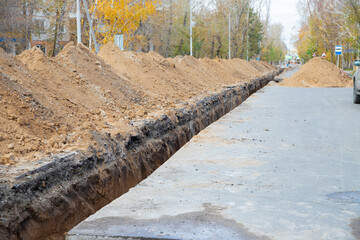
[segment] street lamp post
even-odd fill
[[[247,46],[247,61],[249,61],[249,18],[250,10],[250,6],[248,7],[247,22],[247,44],[246,42]]]
[[[76,13],[77,21],[77,42],[78,44],[81,43],[81,23],[80,8],[80,0],[77,0],[77,15]]]

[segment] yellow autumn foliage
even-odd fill
[[[97,27],[99,28],[97,32],[98,36],[101,40],[101,44],[105,44],[110,41],[114,41],[114,35],[119,34],[124,34],[124,43],[126,47],[135,35],[133,34],[139,27],[141,22],[145,22],[148,18],[150,16],[156,12],[156,7],[159,3],[159,0],[98,0],[96,6],[94,5],[91,6],[92,11],[96,10],[95,15],[98,22]]]

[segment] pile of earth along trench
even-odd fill
[[[316,57],[312,59],[300,68],[300,70],[295,73],[289,78],[283,79],[278,86],[287,87],[299,87],[308,88],[319,87],[332,88],[353,87],[353,81],[351,77],[345,72],[334,64],[323,58]]]
[[[246,82],[224,86],[215,91],[195,97],[189,103],[173,105],[169,111],[146,118],[129,120],[130,129],[115,134],[99,131],[95,128],[90,132],[92,144],[85,150],[75,150],[49,156],[42,159],[43,164],[15,177],[12,181],[0,181],[0,239],[64,239],[65,233],[87,217],[126,192],[148,176],[160,166],[196,134],[240,104],[252,94],[272,80],[282,70],[272,69],[260,76],[254,77]],[[109,67],[101,62],[95,64]],[[83,139],[89,135],[82,135]],[[29,92],[26,96],[32,96]]]

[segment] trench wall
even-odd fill
[[[253,79],[250,83],[226,87],[217,93],[199,100],[195,106],[189,106],[175,110],[175,116],[170,117],[164,114],[158,120],[145,120],[133,122],[137,130],[126,135],[111,136],[94,132],[94,137],[100,147],[90,149],[86,152],[75,152],[66,156],[54,158],[51,163],[17,178],[13,184],[0,184],[0,239],[64,239],[66,232],[90,215],[126,192],[148,176],[168,159],[195,135],[203,129],[239,105],[253,93],[264,86],[282,71],[275,70],[262,77]]]

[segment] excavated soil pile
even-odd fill
[[[145,107],[150,104],[146,95],[142,92],[140,87],[117,75],[97,56],[83,46],[77,47],[73,44],[69,44],[57,57],[52,59],[48,58],[37,48],[26,51],[13,59],[1,50],[0,57],[1,78],[0,83],[0,125],[0,164],[13,164],[25,161],[42,158],[51,154],[84,149],[93,143],[91,131],[100,131],[115,129],[120,131],[126,123],[127,118],[144,115]]]
[[[190,56],[167,59],[155,52],[146,53],[122,52],[112,43],[105,45],[98,56],[83,46],[70,43],[54,58],[47,58],[37,47],[27,51],[13,58],[0,49],[0,125],[0,164],[11,165],[28,161],[34,161],[50,155],[85,149],[90,145],[96,145],[92,138],[92,132],[108,132],[114,134],[131,130],[130,120],[156,116],[178,106],[191,104],[191,99],[219,89],[224,86],[234,84],[238,82],[248,82],[254,77],[261,76],[274,69],[266,64],[259,62],[248,62],[239,59],[227,60],[196,59]]]
[[[280,86],[291,87],[352,87],[352,79],[345,73],[340,70],[337,66],[330,62],[324,59],[318,58],[314,58],[301,67],[301,69],[292,76],[290,78],[286,79],[279,84]]]
[[[196,134],[237,106],[253,93],[268,83],[281,71],[261,62],[248,62],[239,59],[227,60],[196,59],[188,56],[166,59],[154,52],[146,53],[122,52],[113,44],[105,45],[98,56],[84,46],[70,43],[54,58],[47,58],[39,49],[34,48],[15,57],[10,56],[0,49],[0,210],[0,239],[64,239],[64,234],[85,218],[129,190],[159,167]]]
[[[174,101],[185,100],[198,95],[206,91],[214,91],[225,85],[249,81],[252,77],[259,76],[274,69],[266,68],[263,63],[255,63],[262,66],[262,69],[257,69],[255,64],[240,59],[228,60],[211,60],[206,58],[198,60],[190,56],[179,56],[175,58],[164,58],[159,54],[155,52],[145,53],[123,52],[113,43],[108,43],[100,51],[99,56],[103,58],[106,63],[112,66],[116,73],[129,79],[137,84],[141,85],[146,92],[156,99],[163,103],[164,106],[172,105]]]

